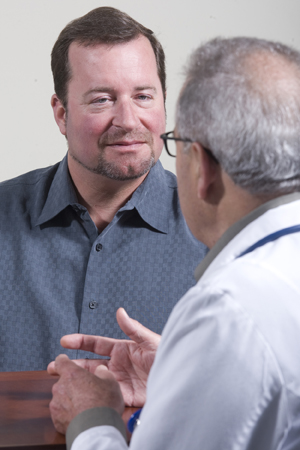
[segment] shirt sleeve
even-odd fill
[[[97,426],[89,429],[79,434],[71,446],[71,450],[124,450],[128,448],[123,436],[118,429],[113,426],[108,426],[105,425],[101,426]]]
[[[67,430],[66,437],[66,445],[68,450],[76,448],[93,449],[104,449],[109,448],[120,449],[127,448],[126,439],[126,432],[124,423],[121,417],[114,409],[106,407],[99,407],[95,408],[92,408],[82,412],[72,420]],[[93,442],[93,446],[78,447],[78,443],[77,436],[85,435],[79,439],[80,443],[82,438],[85,442],[89,442],[88,436],[92,434],[91,442]],[[110,447],[106,446],[106,441],[112,441],[112,436],[117,435],[117,441],[122,443],[122,446]],[[95,438],[98,432],[100,443],[98,447],[95,447]],[[106,438],[102,439],[102,429]],[[75,447],[73,445],[73,441],[77,441]]]

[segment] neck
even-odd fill
[[[86,207],[91,218],[100,232],[111,222],[119,209],[129,200],[133,193],[146,177],[148,173],[136,179],[121,181],[117,180],[113,180],[98,174],[92,172],[77,164],[73,164],[69,157],[68,163],[70,175],[74,184],[76,190],[79,203]]]

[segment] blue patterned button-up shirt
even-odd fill
[[[119,210],[112,221],[100,234],[85,207],[78,203],[65,158],[62,162],[51,167],[37,170],[0,184],[0,204],[1,210],[0,233],[1,264],[0,277],[1,288],[0,319],[0,370],[34,370],[45,369],[48,363],[60,353],[65,352],[72,358],[91,356],[85,352],[61,349],[60,339],[63,335],[76,332],[121,338],[126,337],[119,328],[115,318],[116,309],[123,306],[130,315],[154,331],[160,333],[174,305],[194,282],[193,271],[206,252],[206,247],[195,240],[188,229],[180,210],[177,191],[176,177],[162,168],[160,161],[156,164],[125,206]]]

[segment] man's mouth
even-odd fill
[[[146,145],[147,146],[152,147],[153,138],[150,132],[137,132],[125,133],[120,131],[116,131],[108,133],[106,133],[100,138],[99,143],[99,148],[104,150],[105,147],[121,151],[137,151]]]
[[[135,140],[127,141],[121,140],[123,141],[118,141],[111,143],[108,144],[108,146],[110,146],[115,147],[113,146],[120,147],[133,147],[142,145],[146,143],[145,141]]]

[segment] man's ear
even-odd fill
[[[61,133],[65,136],[66,136],[66,111],[60,100],[55,93],[51,98],[51,104],[54,114],[55,120],[59,128]]]
[[[197,186],[197,195],[199,199],[205,200],[209,201],[217,174],[217,165],[199,143],[193,141],[191,150],[193,159],[194,159],[193,164],[196,171],[196,176],[198,177]]]

